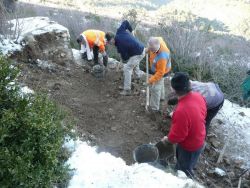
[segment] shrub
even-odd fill
[[[234,102],[240,103],[242,99],[242,93],[240,86],[244,78],[247,67],[246,63],[243,62],[241,63],[233,59],[233,53],[231,48],[227,47],[220,48],[219,46],[214,50],[219,52],[217,54],[213,51],[211,52],[208,46],[209,42],[211,45],[211,37],[223,37],[218,35],[210,33],[210,30],[200,30],[199,23],[194,17],[187,16],[186,21],[179,22],[178,20],[174,19],[163,20],[160,24],[160,28],[155,29],[156,35],[163,36],[165,40],[170,48],[171,52],[172,64],[174,72],[179,71],[183,71],[188,72],[191,77],[196,80],[205,82],[212,81],[219,84],[222,90],[225,94],[226,98]]]
[[[55,104],[42,95],[25,96],[21,94],[18,86],[15,81],[19,71],[15,68],[5,59],[0,56],[0,104],[1,108],[0,115],[0,172],[0,187],[52,187],[53,185],[62,186],[66,185],[69,178],[70,169],[65,163],[65,162],[69,156],[67,151],[62,147],[66,136],[73,136],[70,132],[71,126],[65,123],[66,114],[59,109]]]

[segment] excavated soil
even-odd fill
[[[77,123],[77,129],[82,139],[90,140],[93,145],[97,145],[99,150],[109,152],[116,156],[124,159],[130,165],[133,161],[132,152],[135,147],[141,144],[150,143],[150,142],[155,143],[160,140],[163,134],[158,128],[157,123],[150,118],[145,112],[145,97],[140,94],[140,89],[136,89],[138,84],[134,84],[135,87],[133,96],[119,96],[119,87],[122,83],[121,77],[121,72],[110,71],[106,73],[105,78],[101,80],[96,78],[82,67],[72,64],[68,68],[60,67],[51,71],[41,69],[34,65],[24,65],[22,68],[22,81],[36,91],[42,91],[48,93],[52,99],[56,100],[56,103],[67,109],[71,112]]]

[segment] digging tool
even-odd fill
[[[148,83],[149,75],[149,68],[148,65],[149,67],[149,62],[147,61],[149,61],[148,58],[149,58],[147,53],[146,56],[146,84],[147,82]],[[146,93],[146,107],[145,105],[146,111],[148,111],[149,103],[149,85],[147,84]]]

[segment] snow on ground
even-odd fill
[[[20,88],[21,92],[21,93],[26,94],[33,94],[34,92],[34,91],[26,86]]]
[[[9,39],[3,38],[5,37],[0,35],[0,54],[3,54],[4,56],[8,56],[12,53],[16,51],[20,51],[22,48],[22,46],[20,44],[14,43],[15,42]]]
[[[227,100],[225,100],[223,107],[219,112],[215,119],[222,121],[222,124],[218,125],[215,130],[218,134],[220,136],[226,137],[225,138],[225,140],[229,139],[228,147],[226,149],[225,154],[236,159],[240,159],[244,161],[245,165],[245,166],[250,167],[250,108],[245,108],[233,103]]]
[[[202,187],[198,183],[194,182],[190,179],[184,178],[181,172],[180,178],[170,174],[163,171],[147,164],[135,164],[131,166],[127,166],[125,162],[121,158],[117,158],[106,152],[98,153],[96,152],[96,148],[90,146],[85,142],[77,141],[75,142],[71,141],[66,144],[66,147],[73,148],[75,149],[71,157],[68,161],[68,163],[71,167],[75,169],[74,174],[69,184],[69,188],[79,188],[83,187],[94,188],[143,188],[168,187],[175,188]]]
[[[79,65],[83,65],[83,62],[81,56],[80,50],[74,49],[72,49],[73,56],[76,64]]]

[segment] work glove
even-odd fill
[[[166,144],[170,143],[167,136],[165,136],[160,140],[165,144]]]

